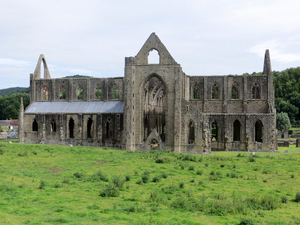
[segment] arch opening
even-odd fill
[[[87,123],[87,138],[92,138],[92,127],[93,121],[90,117]]]
[[[161,79],[153,75],[145,84],[143,89],[144,93],[143,102],[143,119],[144,135],[143,140],[145,141],[150,133],[152,129],[157,129],[156,130],[163,142],[165,141],[165,127],[166,123],[165,119],[166,105],[166,89],[164,84]]]
[[[155,49],[153,49],[149,51],[148,56],[148,64],[160,64],[160,57],[159,52]]]
[[[235,85],[234,87],[233,85],[232,90],[232,94],[231,98],[234,99],[238,99],[239,98],[238,91],[238,90]]]
[[[69,138],[74,138],[74,121],[72,117],[69,121]]]
[[[233,141],[240,141],[240,131],[241,125],[239,121],[240,120],[235,120],[235,122],[233,124]]]
[[[218,125],[216,121],[213,121],[211,125],[211,139],[214,143],[214,141],[218,141]]]
[[[52,119],[51,122],[51,132],[56,132],[56,123],[54,119]]]
[[[48,87],[45,85],[44,85],[41,90],[41,100],[44,101],[48,101]]]
[[[193,91],[193,99],[200,99],[200,91],[198,85],[195,85]]]
[[[219,90],[217,84],[214,84],[212,88],[212,99],[219,99]]]
[[[116,100],[119,99],[119,93],[117,85],[114,85],[112,91],[112,99]]]
[[[193,121],[190,121],[188,125],[188,144],[195,144],[195,127]]]
[[[61,100],[65,100],[66,98],[66,91],[64,86],[63,85],[60,87],[59,96],[60,101]]]
[[[263,129],[263,125],[261,121],[259,119],[255,124],[255,141],[258,142],[262,142]]]
[[[101,98],[102,90],[100,88],[96,88],[95,91],[95,99],[96,99],[100,100]]]
[[[35,118],[32,124],[32,131],[38,131],[38,124]]]
[[[260,96],[259,85],[255,83],[255,84],[252,89],[252,99],[260,99]]]
[[[82,87],[79,87],[77,90],[77,100],[83,100],[83,96],[84,92]]]

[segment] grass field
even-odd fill
[[[291,152],[299,151],[294,145],[289,148],[281,148],[279,153],[259,153],[253,157],[246,153],[232,152],[214,152],[210,155],[201,155],[181,154],[169,152],[162,153],[156,152],[133,152],[101,148],[22,144],[14,143],[10,144],[6,142],[0,142],[0,224],[182,224],[300,224],[300,154],[296,153],[282,154],[287,149]]]

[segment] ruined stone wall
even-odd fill
[[[122,133],[123,126],[119,125],[123,122],[123,114],[38,114],[34,115],[30,114],[24,114],[24,142],[27,143],[56,144],[70,144],[74,145],[97,146],[116,146],[120,147],[122,139],[121,133]],[[70,129],[69,124],[71,117],[74,121],[73,138],[70,137]],[[33,131],[33,123],[35,119],[38,127],[38,131]],[[93,120],[88,133],[88,123],[89,119]],[[55,130],[53,127],[51,121],[55,121]],[[110,129],[106,129],[109,123]],[[108,136],[107,132],[111,132]]]
[[[40,79],[32,80],[32,86],[35,88],[32,88],[32,95],[31,103],[35,101],[45,101],[42,97],[42,91],[44,87],[47,87],[48,93],[48,101],[60,101],[60,91],[61,87],[64,87],[66,94],[65,101],[91,101],[98,100],[105,101],[110,100],[123,100],[123,78],[63,78],[59,79]],[[77,99],[78,89],[83,89],[83,99]],[[112,92],[115,87],[118,91],[118,99],[113,99],[113,95]],[[101,99],[97,99],[95,95],[96,89],[101,89]]]

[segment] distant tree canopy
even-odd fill
[[[282,113],[277,113],[276,118],[276,128],[281,131],[283,131],[287,129],[291,128],[290,121],[288,114],[284,112],[280,112]]]
[[[21,97],[23,97],[23,101],[24,107],[25,108],[29,105],[30,101],[30,97],[28,93],[21,93],[15,94],[15,93],[8,96],[4,96],[0,97],[0,120],[13,119],[18,119],[19,116],[20,102]]]
[[[30,89],[25,87],[12,87],[14,88],[1,89],[0,92],[0,96],[10,95],[14,93],[28,93],[28,94],[30,93]]]

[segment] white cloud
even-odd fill
[[[23,67],[32,66],[32,64],[30,62],[22,60],[18,60],[6,58],[0,58],[0,65],[3,66],[8,66],[19,67]]]

